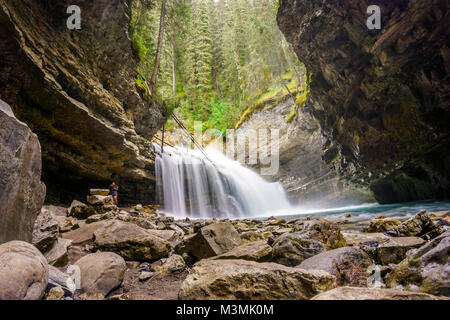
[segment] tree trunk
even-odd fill
[[[161,11],[160,23],[158,40],[156,56],[155,63],[151,79],[150,86],[150,95],[153,96],[153,94],[156,84],[160,61],[162,49],[162,45],[164,30],[165,11],[166,5],[166,0],[162,0]]]
[[[173,97],[177,96],[176,95],[176,77],[175,66],[175,62],[173,58],[172,61],[172,89]]]

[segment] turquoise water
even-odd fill
[[[384,205],[376,204],[366,204],[328,209],[324,209],[309,207],[296,207],[289,211],[279,212],[275,216],[289,220],[307,216],[327,219],[332,221],[346,219],[352,222],[362,221],[371,219],[377,215],[382,214],[388,217],[394,217],[400,219],[405,219],[410,217],[421,210],[425,209],[429,212],[438,211],[450,211],[450,201],[422,201],[418,202],[414,202]],[[343,217],[345,213],[350,213],[352,217],[348,218]]]

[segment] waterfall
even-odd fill
[[[154,144],[156,156],[156,167],[157,193],[164,211],[177,217],[216,218],[259,217],[284,209],[289,209],[290,205],[285,192],[280,184],[268,182],[252,170],[228,158],[220,152],[213,149],[205,149],[206,157],[201,151],[177,147],[164,146],[164,151],[161,155],[160,146]]]

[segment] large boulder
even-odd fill
[[[61,237],[63,238],[72,240],[72,245],[80,245],[87,244],[93,241],[94,232],[107,224],[107,221],[101,221],[88,224],[82,224],[80,223],[79,227],[75,230],[62,234]]]
[[[58,236],[59,232],[59,226],[58,222],[52,215],[49,211],[45,211],[43,210],[36,220],[35,223],[32,236],[32,243],[42,252],[46,252],[53,244],[56,240]]]
[[[83,291],[88,294],[101,293],[104,297],[113,290],[121,285],[126,269],[127,269],[126,264],[123,258],[116,254],[111,252],[98,252],[96,253],[90,254],[82,258],[75,263],[80,269],[81,273],[81,286]]]
[[[303,239],[312,239],[320,241],[324,244],[327,250],[341,247],[345,247],[347,245],[344,238],[341,233],[339,226],[328,221],[324,219],[314,219],[312,220],[302,220],[298,221],[295,225],[295,231],[303,234]]]
[[[49,278],[49,271],[47,262],[45,258],[39,250],[30,244],[22,241],[11,241],[0,245],[0,300],[37,300],[42,298],[45,292]]]
[[[369,275],[367,271],[368,267],[372,265],[372,261],[366,253],[360,249],[352,247],[343,247],[340,248],[324,252],[307,259],[302,262],[298,267],[299,268],[307,270],[323,270],[335,276],[338,285],[366,286]]]
[[[381,241],[386,241],[391,238],[390,237],[382,233],[369,233],[349,232],[342,232],[343,236],[347,243],[347,244],[351,246],[358,245],[365,242],[374,241],[380,242]]]
[[[62,233],[63,233],[78,229],[80,226],[78,221],[76,218],[63,216],[55,216],[54,219],[58,222],[59,228],[59,232]]]
[[[271,246],[267,244],[267,241],[261,240],[247,243],[239,246],[227,252],[217,256],[210,258],[214,260],[219,259],[239,259],[251,261],[264,262],[268,262],[272,260],[272,252],[273,250]]]
[[[401,224],[398,229],[399,234],[405,236],[421,236],[432,231],[438,227],[436,223],[432,220],[430,216],[426,211],[427,210],[422,210]]]
[[[273,244],[273,261],[288,266],[295,266],[299,264],[303,261],[326,250],[324,244],[320,241],[308,238],[304,232],[297,232],[293,233],[286,233],[279,237]]]
[[[92,205],[97,206],[103,206],[112,205],[114,204],[112,196],[93,195],[89,195],[88,197],[87,195],[87,202]]]
[[[398,230],[399,226],[401,225],[401,221],[397,219],[393,218],[375,218],[370,221],[370,225],[363,229],[364,232],[372,233],[376,233],[390,231],[394,230],[394,231]]]
[[[331,289],[336,286],[335,277],[324,271],[320,270],[307,271],[302,269],[292,268],[273,263],[258,263],[253,261],[237,260],[202,260],[196,264],[183,283],[179,292],[179,299],[196,300],[207,300],[214,299],[218,300],[233,299],[256,300],[285,299],[294,299],[298,300],[309,299],[317,294]]]
[[[391,288],[402,287],[409,289],[418,289],[422,292],[438,295],[450,296],[450,262],[449,258],[450,246],[450,230],[444,233],[417,249],[410,251],[405,259],[396,266],[389,274],[386,280],[386,284]]]
[[[185,253],[192,256],[198,260],[222,254],[231,250],[241,244],[241,240],[239,235],[233,225],[229,222],[220,222],[201,227],[197,233],[186,237],[184,239],[181,243],[177,245],[175,249],[177,253],[181,254]]]
[[[392,263],[396,264],[402,261],[406,257],[406,253],[410,250],[419,247],[425,243],[425,241],[418,237],[389,237],[386,239],[382,239],[360,243],[359,246],[362,249],[372,258],[378,263],[382,265],[387,265]]]
[[[355,287],[339,287],[320,294],[312,298],[311,300],[439,300],[443,298],[438,297],[428,294],[416,292],[388,289],[365,288]]]
[[[0,210],[0,244],[12,240],[20,240],[31,242],[33,229],[35,221],[40,212],[45,198],[46,190],[45,186],[41,181],[41,148],[37,136],[31,132],[27,125],[16,119],[9,105],[0,100]]]
[[[160,266],[155,267],[156,272],[158,272],[164,274],[168,274],[182,271],[186,268],[186,264],[184,260],[180,255],[175,254],[170,256],[170,257],[166,259],[161,259],[163,260]]]
[[[171,244],[167,241],[134,224],[114,220],[106,222],[106,224],[94,232],[94,244],[96,248],[105,251],[111,251],[117,253],[127,260],[136,261],[148,261],[160,259],[168,254],[171,248]]]
[[[88,217],[93,215],[97,213],[94,207],[89,205],[87,205],[77,200],[74,200],[71,204],[69,208],[67,210],[67,216],[69,217],[73,217],[77,219],[82,220],[87,219]]]

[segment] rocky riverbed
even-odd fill
[[[378,216],[364,225],[349,225],[345,220],[333,222],[307,217],[287,221],[273,217],[264,220],[188,219],[177,220],[158,211],[158,207],[137,205],[132,208],[117,208],[106,190],[92,190],[86,202],[73,201],[70,207],[44,206],[34,226],[33,244],[20,241],[12,241],[0,245],[0,299],[95,300],[100,299],[121,300],[172,299],[434,299],[446,299],[450,294],[450,285],[448,253],[450,245],[449,212],[420,212],[404,221]]]

